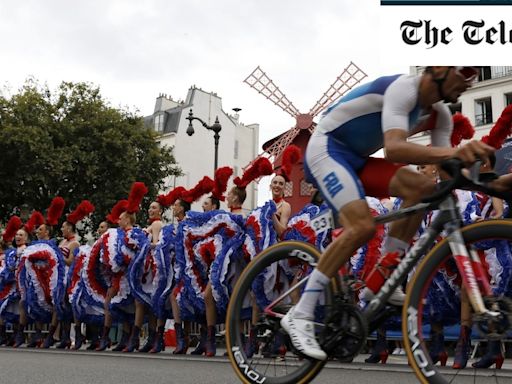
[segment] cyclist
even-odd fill
[[[419,202],[423,196],[430,194],[434,191],[434,185],[429,178],[402,165],[407,164],[435,164],[447,159],[457,157],[467,164],[473,163],[477,157],[487,162],[494,149],[479,141],[472,141],[458,148],[451,148],[450,137],[453,125],[450,111],[445,102],[456,102],[459,96],[470,87],[479,74],[479,67],[430,66],[421,75],[398,75],[382,77],[354,89],[325,111],[308,144],[305,159],[305,170],[308,177],[321,192],[344,228],[343,234],[331,244],[320,259],[317,267],[311,274],[300,300],[281,321],[281,325],[288,332],[295,347],[306,355],[319,360],[324,360],[328,357],[316,341],[313,312],[318,299],[327,283],[348,260],[354,252],[372,238],[375,232],[375,224],[364,195],[380,198],[391,195],[403,198],[402,208]],[[394,222],[383,245],[383,257],[366,281],[365,295],[369,300],[399,262],[424,215],[420,213]],[[430,131],[432,146],[428,147],[406,141],[408,137],[421,131]],[[404,293],[397,289],[389,300],[391,304],[400,305],[404,302]],[[385,151],[385,159],[373,158],[369,156],[381,148]]]

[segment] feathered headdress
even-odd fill
[[[75,225],[78,222],[93,212],[95,209],[94,205],[89,201],[87,200],[83,200],[76,208],[74,211],[67,215],[66,221],[67,221]]]
[[[504,141],[512,132],[512,104],[506,107],[503,111],[500,117],[490,131],[488,135],[484,136],[482,139],[483,142],[497,149],[501,148]]]
[[[233,173],[233,169],[229,167],[223,167],[216,170],[214,179],[215,185],[211,195],[221,201],[225,201],[225,197],[223,195],[227,188],[228,181]]]
[[[57,225],[59,220],[62,215],[65,206],[65,202],[63,198],[59,196],[56,196],[52,201],[47,211],[47,219],[46,221],[48,225],[53,226]]]
[[[162,207],[166,207],[166,208],[172,205],[176,200],[180,198],[180,197],[186,190],[183,186],[178,186],[165,195],[160,195],[157,197],[157,201]]]
[[[148,189],[143,182],[134,182],[131,188],[128,198],[128,204],[126,210],[129,213],[137,213],[140,209],[140,204],[144,196],[148,193]]]
[[[284,149],[282,157],[281,172],[277,173],[283,176],[286,181],[290,181],[291,172],[294,165],[300,162],[302,156],[300,148],[295,145],[289,145]]]
[[[204,176],[192,189],[183,192],[179,198],[186,202],[191,203],[198,200],[202,195],[212,192],[215,186],[215,182],[210,178],[208,176]]]
[[[143,198],[148,191],[148,190],[144,183],[140,182],[133,182],[128,198],[128,200],[124,199],[117,202],[112,209],[111,213],[106,216],[106,219],[113,224],[117,224],[120,216],[123,212],[134,213],[138,212],[140,209],[140,204]]]
[[[37,228],[41,225],[45,223],[45,221],[44,217],[41,212],[37,211],[33,211],[28,221],[26,222],[25,227],[28,233],[31,233]]]
[[[111,213],[106,216],[106,218],[109,222],[113,224],[117,224],[119,219],[119,216],[124,212],[125,212],[128,205],[128,200],[121,200],[116,203],[112,209]]]
[[[242,176],[243,177],[236,177],[234,180],[234,184],[239,188],[244,189],[251,182],[256,179],[260,177],[269,175],[273,173],[273,169],[272,165],[268,159],[264,157],[258,157],[246,170]]]
[[[458,112],[452,116],[453,124],[453,130],[451,136],[451,144],[453,148],[459,145],[463,139],[468,140],[474,136],[475,130],[473,126],[467,117],[462,114]]]
[[[17,216],[12,216],[9,220],[2,236],[4,242],[11,242],[14,238],[15,237],[16,233],[22,226],[23,225],[21,219]]]

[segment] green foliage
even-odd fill
[[[87,83],[76,83],[64,82],[53,92],[29,78],[17,94],[10,97],[0,96],[0,179],[2,183],[0,190],[0,221],[6,221],[12,213],[17,213],[24,203],[31,209],[46,210],[52,198],[58,195],[63,197],[67,202],[66,213],[75,208],[81,200],[88,199],[97,207],[92,220],[96,224],[101,221],[119,199],[127,198],[131,184],[135,181],[143,181],[150,191],[142,204],[142,210],[138,222],[143,223],[148,205],[161,188],[166,177],[181,174],[170,148],[160,148],[156,142],[154,131],[145,127],[141,117],[126,110],[113,108],[102,98],[99,88]]]

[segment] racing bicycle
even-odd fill
[[[501,240],[512,243],[512,220],[490,220],[464,226],[453,190],[458,189],[478,191],[510,201],[512,194],[495,191],[486,185],[498,176],[490,173],[480,174],[478,162],[464,174],[462,163],[455,158],[442,163],[442,168],[452,176],[450,180],[441,182],[437,191],[418,204],[376,217],[376,224],[384,224],[423,211],[439,210],[436,218],[409,250],[374,298],[362,308],[358,303],[357,296],[358,281],[348,274],[333,278],[318,303],[315,313],[315,328],[320,344],[331,360],[350,361],[360,353],[369,335],[392,316],[401,316],[402,332],[404,336],[404,347],[411,367],[421,383],[452,383],[458,372],[436,368],[429,355],[428,345],[429,335],[428,292],[434,277],[446,263],[452,263],[461,277],[474,313],[473,322],[484,339],[502,339],[512,328],[512,300],[494,295],[489,279],[477,253],[489,240]],[[229,359],[239,379],[245,383],[283,384],[288,383],[308,383],[317,376],[326,363],[302,355],[293,348],[280,324],[280,320],[297,300],[309,274],[316,265],[321,253],[308,243],[297,241],[284,241],[265,249],[246,266],[233,289],[226,315],[226,343]],[[267,346],[279,340],[288,348],[281,362],[269,355],[248,356],[244,349],[245,338],[244,323],[251,298],[257,304],[259,317],[256,327],[259,342]],[[404,307],[395,307],[387,303],[394,290],[407,279],[414,269],[412,277],[408,282]],[[312,224],[324,229],[331,219],[321,215],[312,220]],[[445,239],[436,243],[441,232]],[[256,294],[257,290],[266,291],[261,295]]]

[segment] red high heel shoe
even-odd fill
[[[386,364],[389,354],[390,353],[386,350],[384,350],[382,351],[377,353],[373,353],[366,359],[365,360],[366,363],[377,363],[381,362],[382,364]]]
[[[388,357],[389,353],[387,347],[387,343],[386,339],[385,334],[381,333],[381,331],[377,331],[377,340],[375,344],[371,354],[365,361],[367,363],[373,363],[373,364],[377,363],[382,362],[382,364],[386,364]]]
[[[216,327],[214,326],[208,326],[207,329],[207,338],[205,348],[205,353],[206,357],[212,357],[216,355]]]
[[[475,368],[489,368],[495,364],[497,369],[501,369],[503,364],[504,360],[501,349],[501,342],[496,340],[492,340],[494,341],[489,341],[488,350],[486,354],[478,361],[471,365]]]
[[[65,339],[61,341],[60,342],[56,347],[56,349],[70,349],[71,345],[71,340],[69,339]]]
[[[471,328],[465,326],[461,326],[459,338],[456,347],[455,353],[454,362],[452,366],[453,369],[463,369],[466,367],[470,351],[471,345]]]
[[[440,362],[441,366],[446,366],[447,358],[448,360],[448,355],[444,347],[444,335],[439,332],[434,332],[432,335],[429,354],[433,364]]]
[[[189,347],[189,340],[188,335],[183,329],[181,324],[179,323],[175,323],[174,326],[176,334],[176,349],[171,353],[176,354],[186,354]]]

